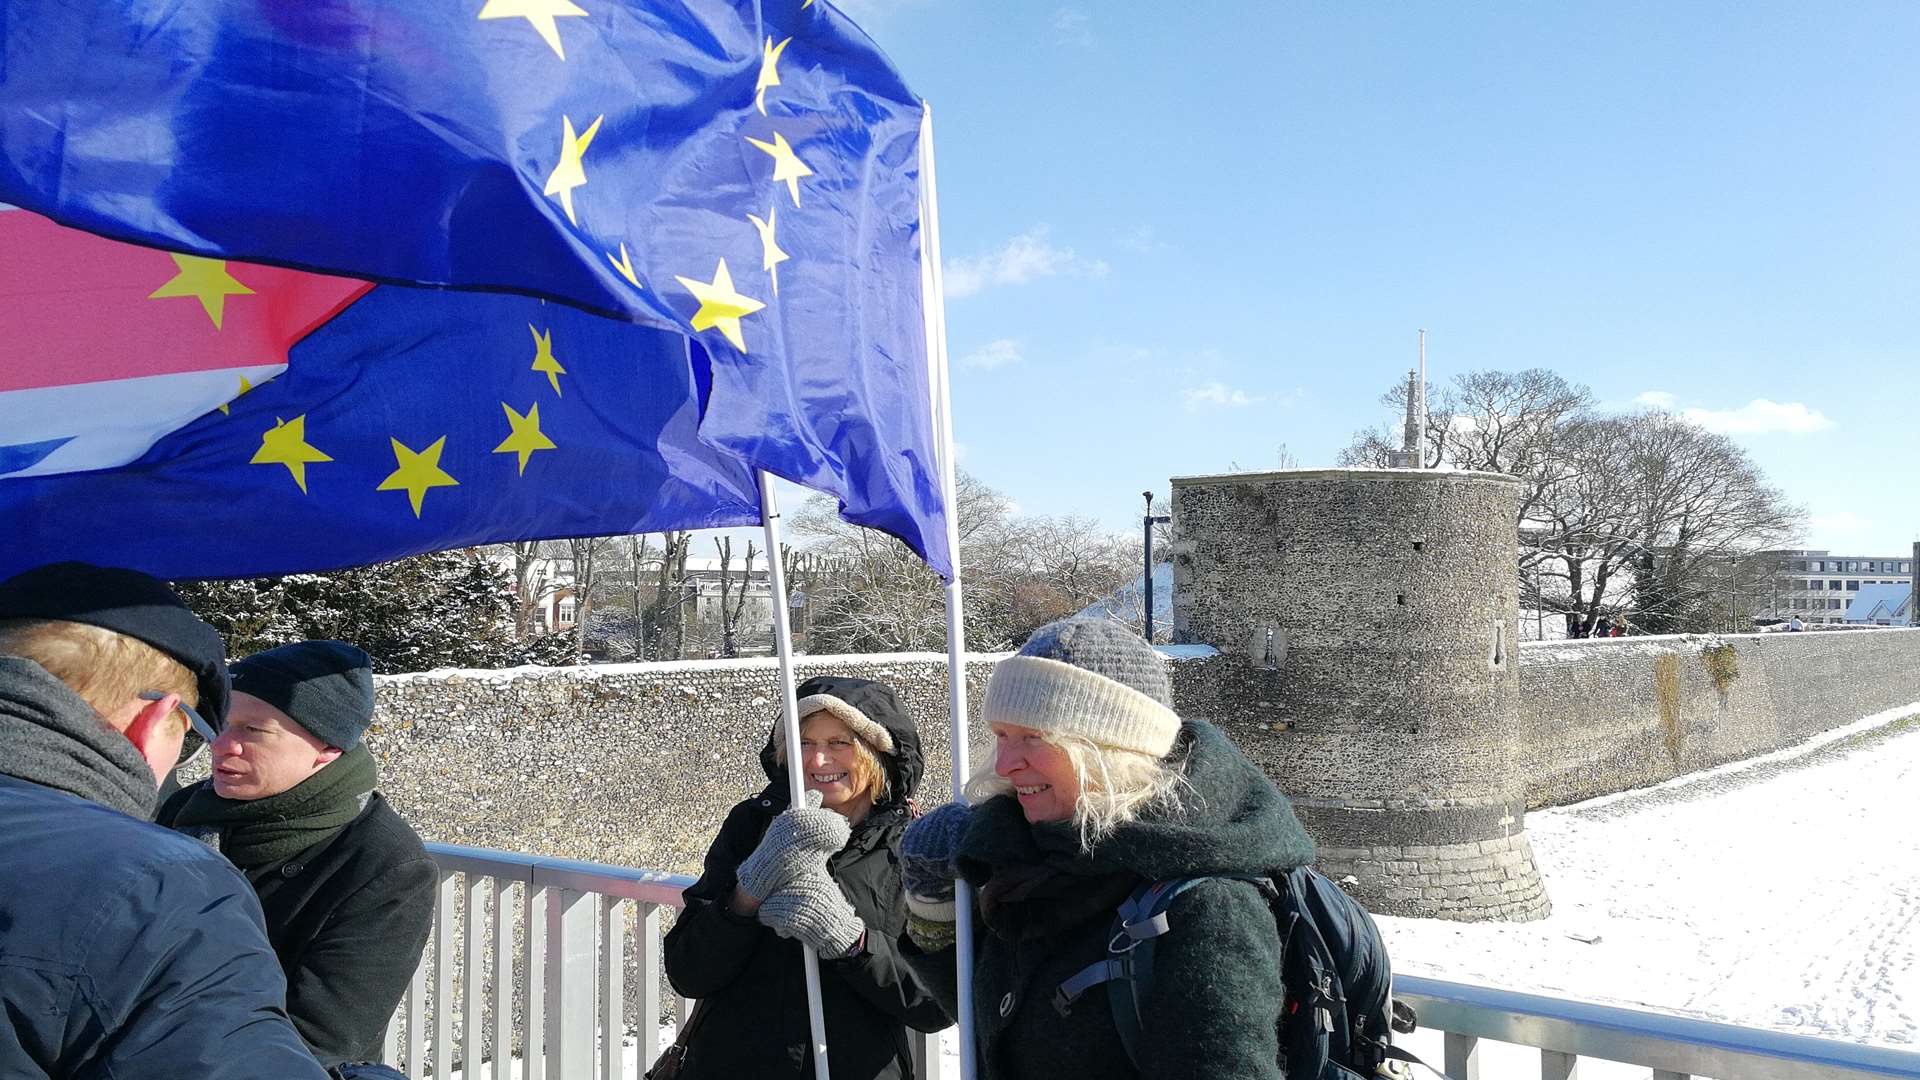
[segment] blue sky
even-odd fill
[[[1480,368],[1550,367],[1623,408],[1651,393],[1734,435],[1811,517],[1809,544],[1865,554],[1904,552],[1920,530],[1920,471],[1910,464],[1920,371],[1920,4],[1509,4],[1060,3],[1004,0],[845,0],[843,4],[934,105],[961,464],[1033,513],[1093,515],[1117,528],[1136,520],[1140,492],[1178,474],[1272,467],[1282,443],[1304,465],[1328,464],[1356,429],[1387,419],[1375,398],[1413,363],[1417,328],[1428,328],[1431,377]]]

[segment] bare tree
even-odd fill
[[[743,566],[737,592],[730,604],[730,566],[732,558],[731,538],[721,537],[715,541],[720,558],[721,618],[721,655],[730,658],[739,656],[737,631],[749,592],[756,550],[751,539],[747,541]]]
[[[534,614],[543,602],[563,587],[562,575],[540,573],[543,564],[551,562],[554,556],[547,542],[530,540],[513,542],[502,546],[511,559],[514,593],[514,627],[516,640],[523,643],[537,636],[534,632]]]
[[[689,531],[662,533],[662,553],[658,562],[654,596],[642,615],[642,651],[649,660],[681,659],[685,624],[684,607],[692,598],[685,589],[686,567],[692,536]]]

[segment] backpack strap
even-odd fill
[[[1114,1023],[1129,1060],[1138,1065],[1136,1048],[1143,1028],[1141,1004],[1152,986],[1154,945],[1158,938],[1170,930],[1167,912],[1177,898],[1211,877],[1198,877],[1143,883],[1118,907],[1108,947],[1109,957],[1092,963],[1056,987],[1052,1004],[1061,1017],[1069,1014],[1073,1005],[1092,987],[1110,982],[1108,998]],[[1265,878],[1247,877],[1258,883]]]

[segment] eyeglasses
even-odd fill
[[[216,739],[217,735],[206,720],[191,706],[182,700],[176,702],[176,708],[186,716],[192,729],[210,744]],[[143,692],[138,695],[141,700],[154,701],[161,701],[170,695],[158,692]]]

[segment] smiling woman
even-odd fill
[[[897,857],[898,839],[913,814],[909,801],[923,768],[918,732],[890,687],[852,678],[816,677],[798,686],[804,792],[797,802],[790,797],[781,725],[776,719],[760,757],[769,785],[731,810],[707,853],[702,878],[684,892],[686,905],[665,941],[665,970],[677,992],[701,1000],[684,1044],[677,1047],[680,1080],[744,1076],[796,1080],[813,1075],[800,943],[820,956],[821,987],[832,1038],[831,1070],[836,1080],[910,1080],[913,1073],[906,1030],[935,1031],[949,1024],[948,1015],[912,977],[897,949],[905,924]]]

